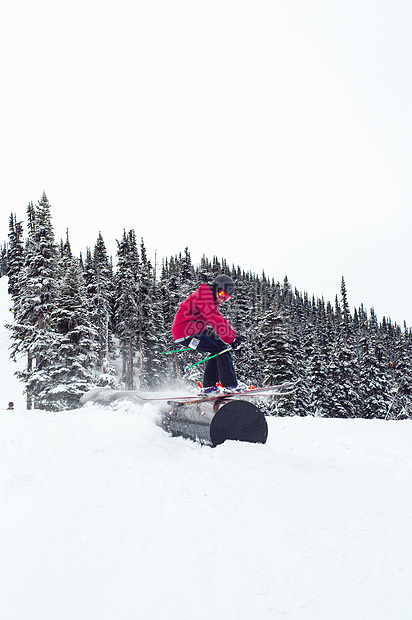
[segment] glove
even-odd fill
[[[244,337],[242,336],[236,336],[234,340],[232,342],[230,346],[232,347],[232,351],[236,353],[240,351],[243,345]]]

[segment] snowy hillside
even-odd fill
[[[63,413],[25,412],[12,387],[6,340],[2,330],[0,361],[4,407],[12,394],[19,405],[15,412],[0,410],[0,550],[0,611],[4,620],[238,620],[286,618],[293,620],[371,620],[408,619],[412,617],[412,498],[412,424],[410,420],[396,422],[305,418],[270,418],[267,445],[227,442],[214,449],[169,436],[154,423],[158,412],[154,405],[128,406],[111,412],[94,406]],[[3,293],[0,302],[2,317],[9,301]]]

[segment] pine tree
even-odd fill
[[[386,375],[382,375],[380,365],[375,353],[370,334],[365,334],[362,340],[362,357],[360,383],[360,393],[361,397],[360,410],[360,415],[365,418],[384,417],[387,409],[386,405],[387,387]]]
[[[7,244],[5,243],[1,246],[0,263],[0,277],[4,277],[3,276],[8,274],[9,269],[8,268],[8,253]]]
[[[264,379],[261,345],[261,334],[259,330],[260,318],[264,312],[260,305],[260,284],[258,279],[250,274],[242,274],[239,268],[232,272],[231,276],[236,283],[235,293],[227,306],[227,311],[225,315],[234,327],[237,333],[244,338],[241,349],[235,360],[237,373],[241,381],[255,385],[261,385]]]
[[[349,306],[347,292],[346,284],[343,276],[341,279],[341,297],[342,309],[341,318],[345,335],[348,338],[352,332],[351,327],[352,329],[352,319]]]
[[[393,419],[401,419],[412,418],[412,366],[411,362],[412,356],[412,349],[411,336],[404,324],[404,332],[399,332],[394,352],[393,375],[396,387],[392,392],[392,396],[390,404],[387,411],[386,417]]]
[[[308,361],[311,356],[313,348],[313,319],[312,312],[307,295],[301,295],[296,289],[291,295],[289,303],[290,325],[289,329],[290,335],[291,354],[294,366],[293,371],[295,377],[299,377],[300,381],[291,399],[293,403],[293,413],[296,415],[305,416],[311,413],[311,395],[308,377]]]
[[[66,271],[70,266],[73,256],[70,243],[69,236],[69,232],[66,228],[66,238],[64,242],[61,238],[59,249],[59,263],[58,261],[59,269],[59,274],[60,280],[64,278]]]
[[[35,408],[44,408],[43,396],[45,392],[45,386],[49,384],[48,376],[51,364],[49,353],[55,342],[56,335],[52,328],[51,315],[55,309],[57,288],[58,258],[51,218],[50,206],[45,192],[35,209],[31,203],[28,208],[28,223],[29,235],[26,247],[24,265],[19,274],[18,286],[19,294],[15,301],[14,312],[12,356],[22,352],[27,353],[27,369],[18,375],[26,383],[27,408],[31,409],[34,402]]]
[[[7,253],[7,264],[8,286],[8,291],[13,301],[18,297],[19,293],[18,278],[24,263],[24,253],[23,230],[22,222],[17,222],[16,215],[12,213],[10,216],[9,225],[9,245]]]
[[[314,333],[314,340],[312,349],[312,353],[308,361],[308,373],[309,377],[308,381],[311,394],[310,405],[310,411],[313,415],[321,417],[327,417],[328,413],[328,404],[330,401],[330,394],[327,375],[327,365],[324,354],[319,344],[319,340]]]
[[[150,284],[149,294],[147,299],[150,305],[147,310],[147,324],[143,343],[144,353],[144,364],[142,370],[142,379],[149,389],[159,389],[164,385],[172,382],[173,373],[170,367],[170,359],[166,359],[166,356],[161,354],[167,350],[168,341],[163,319],[161,286],[153,279]]]
[[[171,328],[173,317],[177,310],[177,306],[172,305],[175,303],[170,293],[169,270],[168,261],[164,261],[162,268],[160,279],[156,286],[156,303],[159,310],[159,318],[160,324],[159,329],[163,329],[163,340],[164,346],[163,351],[174,350],[176,346],[173,340],[171,332]],[[181,378],[181,375],[179,367],[178,354],[171,354],[169,355],[162,355],[158,365],[161,367],[161,374],[169,384],[179,382]]]
[[[118,387],[115,378],[115,372],[110,355],[113,350],[113,342],[112,338],[113,324],[114,286],[112,265],[107,253],[106,246],[100,231],[92,254],[88,247],[86,254],[86,259],[84,267],[84,274],[87,290],[87,296],[91,314],[92,322],[97,331],[98,356],[97,360],[100,386],[108,385],[113,388]]]
[[[154,318],[152,300],[154,292],[154,287],[152,267],[150,262],[147,257],[147,253],[143,239],[141,239],[140,250],[140,257],[139,270],[137,274],[138,284],[138,340],[140,371],[140,383],[142,387],[147,387],[152,384],[151,376],[152,372],[153,353],[156,346],[157,335],[154,326]]]
[[[57,335],[53,347],[49,352],[50,364],[48,375],[48,380],[39,396],[48,409],[57,411],[78,408],[80,397],[88,390],[96,386],[94,371],[96,360],[97,338],[97,331],[93,325],[86,295],[86,288],[78,260],[72,258],[66,269],[65,276],[58,290],[56,305],[51,317],[53,329]]]
[[[352,318],[347,304],[346,289],[342,277],[342,295],[343,305],[342,309],[336,296],[335,301],[335,321],[336,329],[332,357],[330,362],[329,371],[332,379],[331,386],[331,399],[329,415],[333,417],[353,417],[359,414],[360,405],[358,391],[359,393],[359,385],[358,376],[359,372],[354,347],[352,324]]]
[[[294,363],[291,353],[291,348],[287,324],[284,318],[275,307],[265,314],[260,325],[261,346],[263,373],[263,385],[274,385],[294,379]],[[276,413],[284,415],[291,411],[291,401],[289,397],[289,401],[284,398],[280,398],[276,401],[275,405],[270,408],[270,413]]]
[[[135,357],[138,350],[139,332],[139,295],[138,276],[140,265],[135,234],[133,230],[127,234],[124,230],[123,238],[118,244],[118,249],[117,253],[118,261],[117,271],[115,275],[115,313],[114,317],[116,333],[119,339],[120,350],[123,361],[122,380],[127,390],[135,387]]]

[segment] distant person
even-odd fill
[[[14,404],[11,400],[8,405],[7,410],[14,410]]]
[[[181,303],[174,320],[172,328],[173,339],[177,343],[201,352],[207,352],[213,354],[223,353],[214,357],[207,362],[204,375],[203,393],[211,395],[220,391],[217,383],[221,384],[228,392],[243,391],[248,386],[238,383],[231,356],[231,351],[241,347],[241,339],[234,329],[218,310],[218,304],[229,300],[235,289],[235,284],[229,276],[221,275],[215,278],[211,285],[204,283],[194,292]]]

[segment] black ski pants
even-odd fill
[[[210,387],[214,385],[219,381],[225,387],[236,385],[237,381],[230,350],[209,360],[206,364],[203,383],[203,387]],[[193,338],[199,339],[199,343],[196,349],[197,351],[209,353],[212,355],[220,352],[226,349],[229,345],[222,341],[210,327],[196,335],[185,340],[181,344],[187,347]]]

